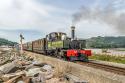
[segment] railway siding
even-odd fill
[[[55,70],[59,72],[57,74],[63,75],[67,73],[69,73],[80,78],[84,80],[86,80],[90,83],[124,83],[125,81],[125,76],[119,75],[109,72],[104,71],[97,68],[96,69],[94,68],[89,67],[85,66],[70,62],[63,61],[55,58],[53,58],[39,54],[29,52],[25,52],[26,54],[27,55],[33,57],[37,60],[43,62],[45,62],[54,66],[56,66],[57,69]]]

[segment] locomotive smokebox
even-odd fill
[[[74,41],[75,37],[75,26],[71,26],[71,37]]]

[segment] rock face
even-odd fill
[[[16,67],[16,64],[13,62],[5,64],[0,67],[0,72],[6,74],[10,72],[10,71]]]
[[[1,61],[0,72],[0,83],[2,82],[7,83],[68,83],[65,79],[61,80],[59,80],[63,78],[62,77],[58,77],[56,76],[55,78],[54,73],[55,67],[53,67],[53,66],[46,63],[43,63],[38,61],[31,57],[24,55],[20,55],[19,53],[15,52],[5,52],[7,53],[2,53],[4,54],[0,56],[1,57],[0,59],[2,62]]]

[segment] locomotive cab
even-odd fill
[[[66,33],[60,32],[53,32],[47,35],[46,36],[47,43],[46,48],[48,55],[57,56],[59,55],[59,52],[65,48],[67,48],[65,46],[67,45],[64,45],[64,41],[68,40],[67,39],[67,37]]]
[[[46,34],[46,39],[49,41],[56,41],[59,40],[57,41],[62,40],[66,40],[67,36],[66,33],[58,32],[55,32],[51,33],[47,35]]]

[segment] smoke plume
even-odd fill
[[[102,7],[98,5],[94,7],[92,7],[82,6],[79,10],[79,11],[74,14],[73,13],[73,17],[72,24],[74,25],[79,22],[83,20],[84,21],[96,21],[105,23],[111,26],[112,27],[113,27],[119,31],[121,32],[119,33],[125,33],[125,12],[123,13],[124,12],[119,12],[117,7],[115,7],[114,3],[111,3],[109,4],[104,7]]]

